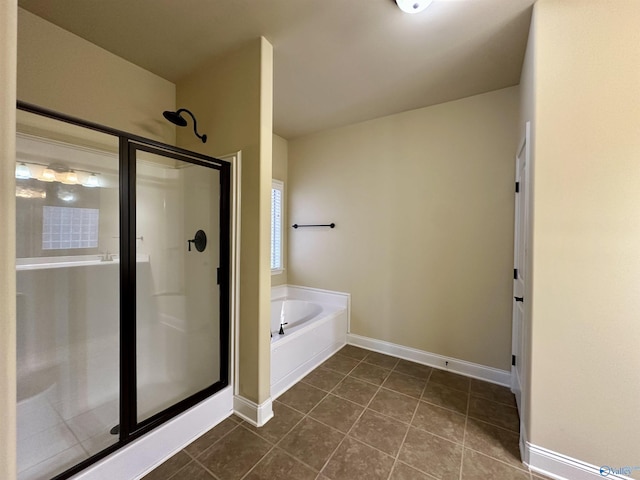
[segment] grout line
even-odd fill
[[[338,450],[343,444],[345,440],[358,422],[364,413],[379,391],[382,387],[381,388],[381,384],[375,394],[371,398],[358,417],[353,423],[349,429],[346,433],[340,432],[344,435],[342,439],[336,447],[320,469],[318,476],[319,476],[329,463],[334,456]],[[350,372],[350,373],[359,365],[364,362],[364,360],[369,354],[368,352],[363,359],[358,362]],[[391,374],[391,369],[385,378],[386,379]],[[333,428],[336,430],[338,429]],[[356,402],[351,402],[354,403]],[[318,422],[321,423],[323,422]]]
[[[185,452],[183,448],[182,452],[187,453],[187,456],[191,459],[184,464],[186,465],[184,465],[177,470],[172,473],[166,480],[170,480],[174,478],[178,473],[186,468],[194,459],[186,452]],[[175,457],[179,452],[170,457],[171,458]]]
[[[352,372],[362,361],[359,361],[355,366],[346,373],[338,370],[333,369],[329,367],[324,366],[323,368],[324,368],[333,372],[339,373],[346,376],[350,375]],[[346,357],[353,360],[357,360],[350,357]]]
[[[393,370],[389,370],[387,374],[382,382],[378,387],[377,391],[371,398],[358,417],[353,423],[345,435],[341,444],[342,444],[347,437],[351,438],[369,447],[379,451],[383,453],[388,456],[390,456],[389,454],[367,444],[361,441],[354,437],[350,437],[350,434],[354,429],[356,425],[360,420],[378,394],[382,389],[382,385],[384,384],[391,374]],[[367,358],[365,355],[365,359]]]
[[[398,459],[396,463],[395,462],[394,467],[395,469],[395,465],[400,464],[404,465],[412,469],[417,471],[426,476],[430,479],[437,480],[442,480],[430,473],[423,470],[418,467],[409,464],[405,462]]]
[[[301,414],[303,415],[298,422],[297,422],[284,434],[282,436],[278,441],[273,444],[287,453],[287,450],[280,447],[280,444],[284,439],[286,437],[308,416],[305,414]],[[302,412],[297,412],[300,413]]]
[[[486,425],[492,427],[497,428],[513,435],[519,435],[519,432],[504,427],[487,421],[482,419],[481,419],[471,416],[468,417],[474,421],[474,422],[478,422]]]
[[[187,448],[184,448],[180,451],[182,451],[186,454],[193,460],[195,460],[195,456],[194,456],[189,452],[185,449]]]
[[[285,449],[280,446],[280,444],[284,438],[290,434],[308,415],[288,405],[283,403],[283,405],[290,408],[303,416],[294,424],[282,435],[280,439],[275,442],[273,442],[256,432],[254,432],[245,427],[245,429],[258,436],[266,441],[273,446],[265,456],[277,449],[293,459],[301,463],[314,471],[316,470],[315,468],[298,458],[291,454]],[[263,456],[251,469],[245,476],[249,474],[255,467],[265,457]],[[322,399],[326,398],[326,394],[324,398]]]
[[[324,424],[309,416],[309,412],[310,413],[323,401],[328,397],[330,393],[324,390],[320,389],[325,394],[309,411],[305,413],[283,402],[282,403],[286,406],[301,414],[302,414],[302,418],[284,435],[278,441],[275,445],[290,456],[301,463],[315,471],[317,469],[308,464],[303,460],[299,458],[288,453],[286,449],[280,447],[280,443],[300,424],[306,419],[308,418],[319,423]],[[319,469],[317,474],[315,478],[318,478],[324,466]],[[326,426],[331,428],[337,431],[334,427]]]
[[[267,458],[272,451],[276,448],[275,444],[271,444],[271,448],[251,466],[251,468],[239,479],[241,480],[247,477],[256,467],[263,459]]]
[[[192,460],[197,464],[213,477],[216,480],[222,480],[216,475],[202,463],[198,460],[196,459]]]
[[[273,448],[276,449],[291,458],[297,462],[302,464],[309,468],[315,472],[316,468],[308,464],[290,453],[285,449],[280,447],[281,446],[277,446]],[[317,475],[321,474],[318,470]]]
[[[397,464],[399,460],[399,456],[401,452],[405,442],[418,409],[420,405],[420,399],[418,400],[407,429],[398,449],[398,451],[394,458],[394,462],[387,478],[390,479]],[[432,370],[429,374],[421,392],[420,398],[421,398],[424,393],[431,376]]]
[[[459,480],[462,480],[463,472],[463,468],[465,452],[466,437],[467,433],[467,428],[469,417],[470,403],[471,403],[470,399],[471,383],[470,381],[469,387],[469,391],[467,395],[467,405],[465,419],[465,424],[463,433],[462,446],[459,476]]]
[[[441,405],[421,398],[420,402],[436,407],[441,408],[446,410],[457,414],[460,415],[466,416],[466,413],[461,413],[460,410],[456,410],[456,409]]]
[[[497,427],[512,433],[515,434],[519,434],[519,431],[513,430],[509,428],[502,426],[487,420],[488,419],[482,419],[475,416],[468,415],[468,417],[473,419],[474,420],[482,422],[488,424],[492,426]]]
[[[411,425],[412,419],[413,421],[413,415],[410,421],[404,421],[392,416],[379,411],[374,408],[368,406],[365,408],[368,408],[375,413],[385,417],[396,421],[401,423],[405,425]],[[420,401],[412,397],[412,399],[417,401],[416,410],[419,405],[420,405]]]
[[[307,381],[305,381],[305,379],[308,375],[301,379],[299,383],[303,383],[305,384],[321,390],[330,392],[330,393],[348,376],[345,374],[339,373],[342,377],[331,389],[327,390],[311,383]],[[330,372],[331,373],[338,373],[337,371],[329,369],[325,369],[326,368],[322,367],[324,370],[326,370]],[[312,372],[316,370],[321,367],[318,367],[312,371]]]
[[[211,448],[218,443],[223,439],[229,435],[241,425],[239,424],[235,424],[231,429],[219,438],[196,455],[192,455],[187,452],[186,452],[186,448],[193,443],[199,439],[200,437],[193,442],[182,449],[190,456],[195,460],[202,455]],[[202,435],[206,435],[207,431],[206,433]]]
[[[414,400],[421,401],[422,401],[421,397],[415,397],[393,389],[386,387],[382,384],[382,388],[391,392],[396,393],[403,396]],[[424,391],[426,385],[425,383],[425,387],[423,387],[422,391]]]
[[[483,456],[503,464],[507,466],[523,472],[528,472],[529,470],[523,464],[522,468],[517,467],[510,463],[481,451],[475,449],[467,446],[464,449],[472,451]]]

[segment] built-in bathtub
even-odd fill
[[[348,294],[288,285],[272,288],[271,317],[271,398],[276,398],[345,345],[348,326],[349,304],[350,298]],[[281,325],[285,334],[279,334]]]

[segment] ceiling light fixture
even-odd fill
[[[432,2],[432,0],[396,0],[397,5],[403,12],[413,14],[418,13],[426,9]]]

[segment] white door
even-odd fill
[[[527,121],[525,132],[525,136],[521,143],[516,156],[515,213],[514,252],[513,316],[512,321],[512,389],[515,395],[520,416],[523,419],[523,400],[522,389],[525,384],[525,358],[523,354],[527,332],[525,309],[524,304],[527,300],[525,296],[527,277],[527,243],[529,212],[529,143],[530,125]]]

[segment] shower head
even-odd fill
[[[165,119],[178,126],[183,127],[187,125],[187,120],[182,117],[180,113],[184,112],[190,115],[193,120],[194,124],[194,132],[197,137],[201,139],[204,144],[207,140],[207,134],[201,135],[197,132],[197,122],[195,116],[187,109],[182,108],[174,112],[172,111],[164,111],[163,115]]]
[[[179,126],[183,127],[187,125],[187,121],[181,116],[176,112],[170,111],[165,111],[164,110],[163,115],[167,120],[176,125]]]

